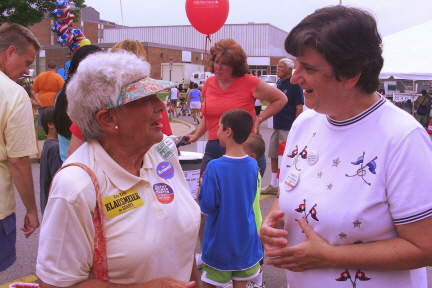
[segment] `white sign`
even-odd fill
[[[393,101],[396,102],[403,102],[409,100],[413,101],[412,102],[416,101],[416,99],[422,94],[413,94],[397,93],[393,93]]]
[[[193,198],[194,199],[196,199],[199,185],[200,171],[200,169],[196,170],[183,171],[186,179],[189,186],[190,191]]]

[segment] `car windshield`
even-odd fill
[[[277,76],[275,75],[263,75],[259,76],[260,79],[267,83],[276,83],[277,81]]]

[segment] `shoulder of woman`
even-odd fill
[[[247,82],[253,83],[257,85],[261,80],[256,76],[251,74],[246,74],[244,75],[240,77],[238,77],[244,79],[244,81],[249,81]]]

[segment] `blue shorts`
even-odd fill
[[[11,266],[12,266],[16,259],[16,249],[15,245],[16,241],[16,215],[17,214],[13,213],[0,221],[0,248],[1,246],[0,253],[0,272],[5,270]]]

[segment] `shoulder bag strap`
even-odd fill
[[[93,183],[95,189],[96,195],[96,204],[93,219],[94,228],[95,232],[94,241],[93,268],[92,266],[94,278],[108,282],[107,254],[106,245],[106,238],[104,234],[102,222],[102,205],[99,192],[99,185],[96,177],[93,171],[87,166],[81,163],[76,162],[74,163],[70,163],[66,165],[61,167],[57,172],[67,167],[72,166],[77,166],[81,168],[87,172],[91,179]]]

